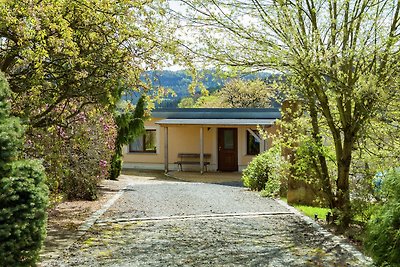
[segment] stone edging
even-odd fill
[[[98,210],[96,211],[78,227],[77,233],[73,235],[74,237],[72,241],[67,244],[67,245],[63,251],[65,251],[69,249],[77,240],[83,236],[110,207],[122,196],[127,188],[126,186],[125,188],[121,189]],[[66,266],[64,261],[61,257],[57,257],[59,258],[58,266]],[[60,256],[61,252],[57,255]]]
[[[364,255],[357,249],[353,246],[344,238],[335,235],[331,233],[325,229],[320,225],[309,217],[303,214],[293,207],[289,205],[285,202],[279,199],[275,199],[275,201],[289,210],[298,216],[310,225],[317,231],[325,237],[330,239],[344,250],[351,254],[356,258],[363,264],[366,266],[374,266],[371,258]]]
[[[127,187],[125,187],[117,192],[114,196],[110,199],[98,210],[93,213],[78,229],[77,239],[78,239],[84,235],[93,225],[116,201],[122,196],[127,189]]]

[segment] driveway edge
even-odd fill
[[[289,210],[298,216],[304,221],[306,222],[325,237],[330,239],[344,250],[351,254],[356,258],[363,264],[366,266],[374,266],[371,258],[365,255],[352,245],[347,242],[349,241],[342,237],[337,236],[331,233],[325,229],[320,225],[309,217],[303,214],[293,207],[289,205],[285,202],[279,199],[275,199],[275,201]]]

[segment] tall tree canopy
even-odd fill
[[[171,31],[165,25],[163,1],[93,0],[10,0],[0,2],[0,70],[6,73],[13,93],[14,113],[26,119],[35,127],[43,127],[55,124],[61,124],[65,118],[76,116],[86,104],[101,103],[105,105],[113,105],[120,97],[122,88],[138,88],[143,85],[139,77],[144,68],[157,68],[161,61],[168,61],[168,52],[175,49],[173,43],[170,39]]]
[[[327,132],[333,143],[336,156],[336,175],[332,176],[328,169],[325,156],[321,153],[318,157],[318,166],[324,189],[333,208],[338,208],[341,212],[343,226],[348,225],[350,218],[350,205],[349,176],[353,153],[356,143],[365,131],[365,127],[371,118],[376,118],[385,112],[391,112],[385,107],[394,107],[393,102],[398,100],[399,70],[399,17],[400,1],[354,0],[345,1],[337,0],[301,0],[297,1],[269,0],[233,1],[229,0],[191,1],[181,0],[188,9],[179,15],[180,19],[185,18],[185,23],[194,38],[183,40],[191,51],[212,61],[217,65],[251,69],[272,69],[285,74],[287,79],[287,97],[300,101],[310,116],[312,125],[311,132],[315,142],[322,146],[321,129],[326,126]]]

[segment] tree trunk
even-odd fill
[[[351,210],[350,199],[349,182],[350,168],[352,156],[352,151],[354,139],[351,134],[345,132],[345,135],[343,143],[343,147],[340,154],[341,155],[337,154],[338,160],[338,171],[337,175],[338,175],[336,183],[337,187],[335,208],[339,209],[340,215],[340,226],[343,230],[349,226],[351,219]]]
[[[319,166],[315,166],[321,170],[318,171],[322,185],[322,189],[329,204],[329,207],[332,208],[334,207],[334,199],[329,175],[328,168],[325,156],[319,151],[318,154],[318,158]],[[312,136],[317,145],[322,147],[322,140],[318,123],[318,116],[315,104],[316,100],[310,98],[309,101],[310,113],[312,128],[313,129]]]

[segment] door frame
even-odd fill
[[[238,128],[226,127],[220,127],[222,128],[217,128],[217,167],[218,171],[223,171],[229,172],[230,171],[235,172],[233,171],[238,171]],[[228,130],[226,129],[233,130],[234,132],[234,147],[232,151],[233,151],[234,155],[234,166],[231,166],[233,167],[228,169],[222,168],[222,170],[221,170],[221,166],[223,167],[220,160],[222,147],[221,148],[220,140],[222,133],[223,135],[224,130]]]

